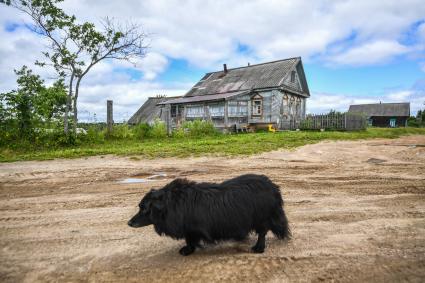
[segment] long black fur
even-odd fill
[[[252,248],[253,252],[262,253],[265,248],[265,236],[270,229],[280,240],[290,238],[290,231],[287,219],[283,209],[283,202],[279,187],[264,175],[247,174],[223,182],[219,184],[213,183],[199,183],[183,179],[176,179],[159,190],[152,190],[144,196],[139,205],[140,211],[127,223],[132,227],[141,227],[153,224],[156,232],[160,235],[166,235],[176,239],[186,239],[186,246],[179,251],[183,255],[188,255],[194,252],[201,242],[213,243],[226,240],[234,240],[239,241],[244,239],[254,230],[258,235],[258,241]]]

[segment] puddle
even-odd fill
[[[370,158],[365,162],[375,164],[379,164],[385,162],[386,162],[386,160],[375,158]]]
[[[133,178],[128,178],[117,181],[119,183],[124,184],[143,183],[151,182],[163,179],[168,175],[164,173],[158,173],[149,176],[144,174],[134,175]],[[137,177],[140,176],[145,176],[147,177],[141,178]]]

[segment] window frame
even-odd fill
[[[186,113],[185,117],[188,118],[204,118],[205,114],[205,110],[203,105],[187,105],[186,108]],[[196,109],[199,111],[194,111]]]
[[[257,94],[251,98],[251,112],[252,116],[261,117],[263,114],[263,98],[261,95]],[[259,101],[259,105],[257,106],[255,105],[257,101],[258,103]],[[259,106],[261,108],[256,108]],[[259,110],[261,111],[256,111]]]
[[[228,117],[243,117],[248,115],[248,101],[244,100],[236,100],[232,101],[229,101],[228,104]]]
[[[224,117],[225,110],[225,106],[224,103],[214,103],[210,104],[207,104],[210,117]],[[215,111],[218,109],[220,111]]]

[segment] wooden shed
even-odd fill
[[[349,112],[354,113],[361,113],[367,116],[369,126],[382,127],[403,127],[407,126],[407,120],[410,116],[410,103],[405,102],[403,103],[384,103],[368,104],[350,105]]]
[[[133,124],[146,123],[151,124],[156,120],[154,119],[158,119],[165,120],[165,113],[163,113],[164,109],[158,103],[165,102],[170,100],[180,98],[178,97],[167,97],[159,96],[157,97],[149,97],[145,102],[129,120],[128,119],[128,124]]]

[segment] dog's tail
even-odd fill
[[[291,237],[291,233],[288,222],[287,218],[282,207],[281,208],[280,206],[275,215],[272,219],[271,224],[271,230],[275,236],[279,238],[280,239],[290,239]]]

